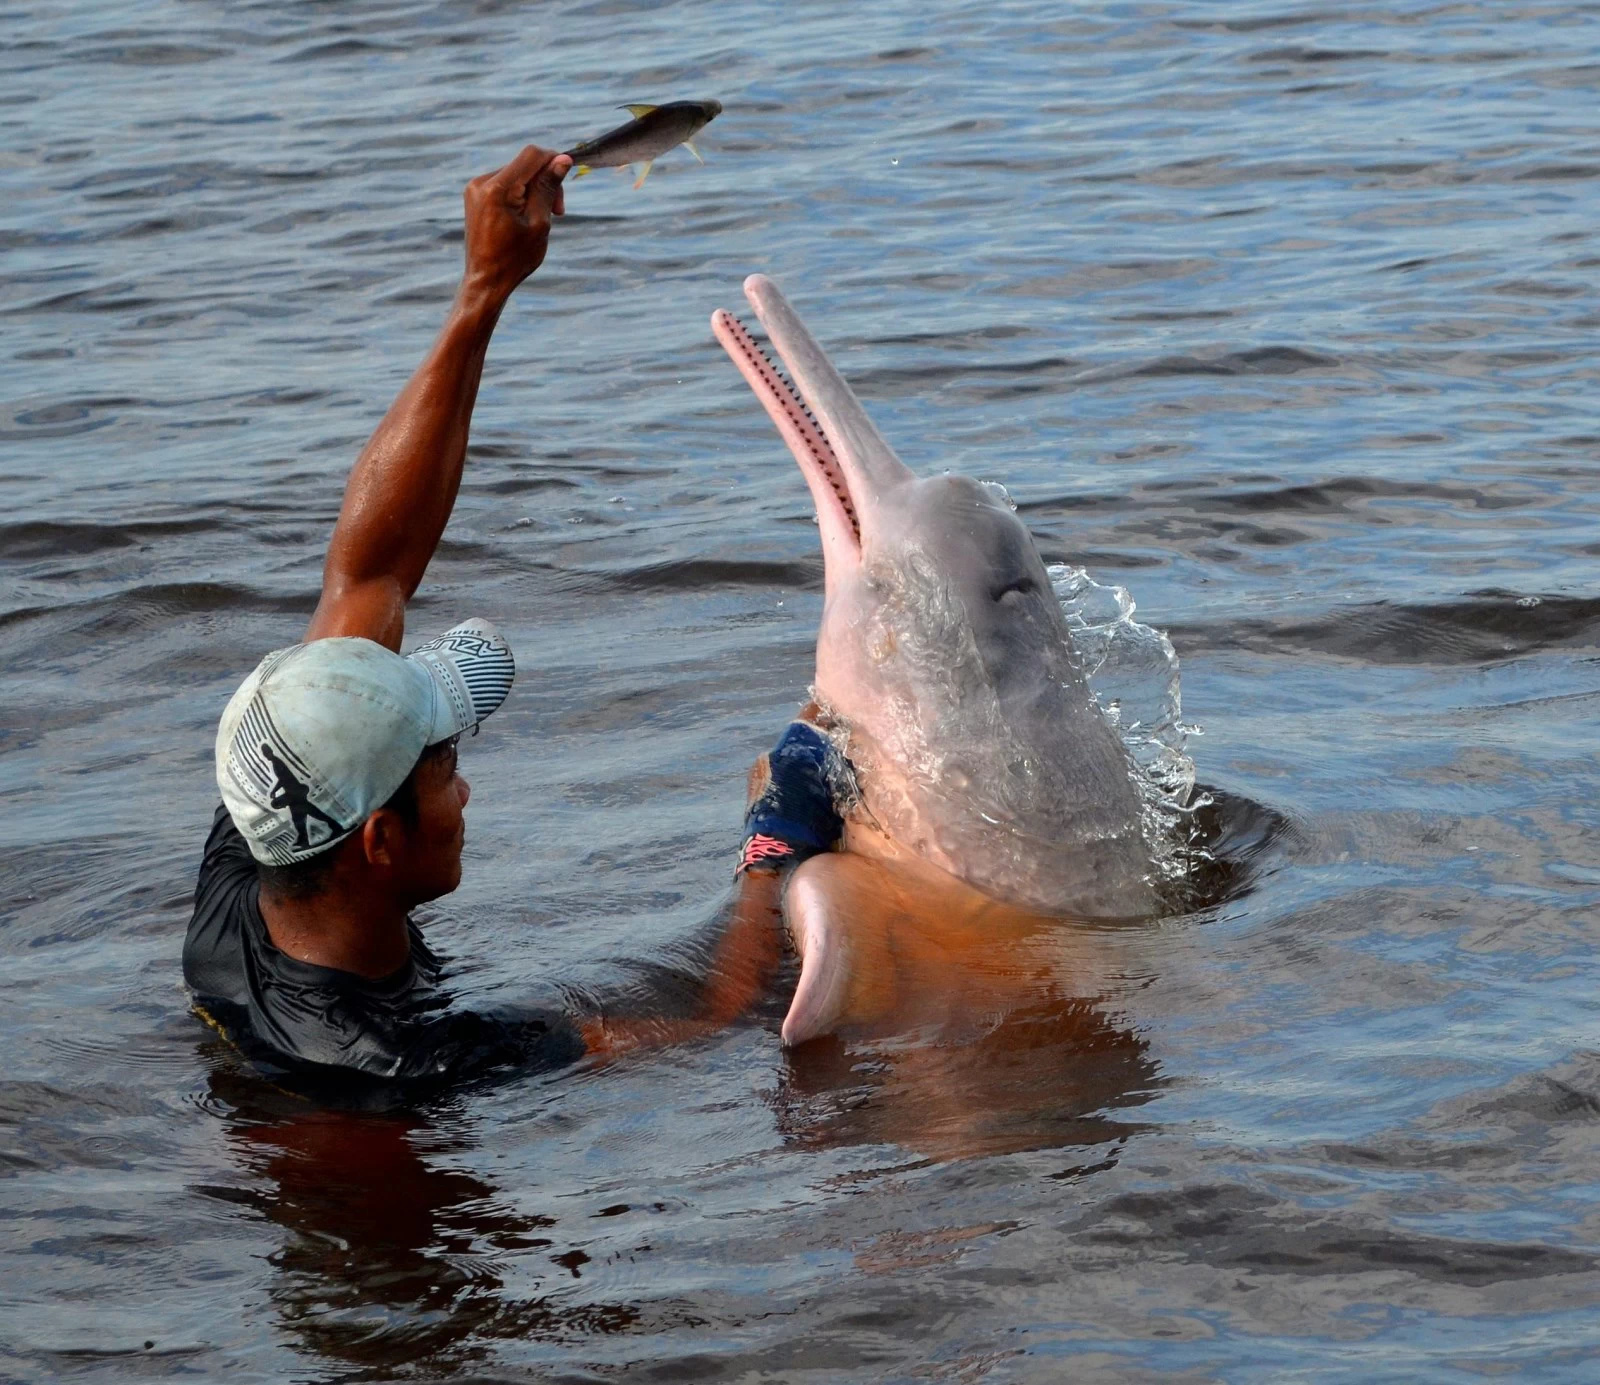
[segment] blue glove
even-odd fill
[[[775,870],[794,865],[815,854],[833,849],[842,833],[842,821],[835,803],[835,784],[842,775],[842,759],[826,736],[809,722],[792,721],[765,759],[766,781],[757,792],[758,778],[752,783],[753,796],[745,816],[743,841],[736,876],[756,866]]]

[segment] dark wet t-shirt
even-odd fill
[[[410,960],[394,975],[376,980],[291,959],[271,942],[261,913],[255,862],[224,807],[219,806],[205,847],[183,956],[185,977],[198,1007],[247,1057],[268,1070],[330,1080],[345,1078],[409,1083],[464,1078],[496,1068],[547,1069],[575,1061],[584,1054],[584,1042],[570,1019],[556,1011],[536,1009],[479,1011],[458,1008],[441,984],[442,964],[410,921]]]

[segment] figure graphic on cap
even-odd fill
[[[261,744],[261,752],[271,762],[278,779],[268,804],[275,809],[288,809],[297,835],[296,848],[303,850],[311,845],[308,833],[308,816],[315,816],[330,828],[329,840],[341,835],[345,829],[337,821],[310,802],[308,787],[295,776],[290,768],[273,750],[269,743]]]

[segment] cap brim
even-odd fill
[[[460,624],[412,652],[408,658],[422,670],[434,688],[434,717],[426,744],[432,745],[472,729],[496,710],[508,695],[515,673],[515,662],[508,643],[490,623],[476,618]]]

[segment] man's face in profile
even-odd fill
[[[453,741],[438,753],[425,755],[416,767],[414,783],[417,812],[415,825],[404,823],[398,871],[403,892],[417,905],[455,891],[461,880],[461,856],[464,839],[464,809],[470,797],[470,786],[458,770],[457,750]]]

